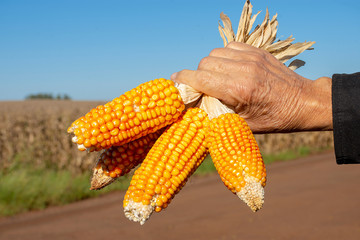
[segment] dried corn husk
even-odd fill
[[[308,42],[291,44],[295,39],[291,36],[284,40],[280,40],[276,41],[277,27],[278,27],[277,14],[274,15],[270,21],[268,8],[265,17],[262,23],[256,26],[252,33],[249,33],[260,11],[252,17],[252,5],[249,0],[247,0],[243,8],[242,15],[241,15],[237,32],[236,37],[233,31],[231,22],[227,15],[223,13],[220,14],[220,18],[223,26],[219,23],[219,31],[224,43],[224,46],[233,41],[246,43],[252,46],[266,50],[272,54],[280,61],[284,63],[293,57],[310,48],[316,42]]]

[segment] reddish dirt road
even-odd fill
[[[43,240],[51,240],[64,239],[69,240],[84,239],[88,240],[99,239],[274,239],[310,239],[345,240],[360,239],[360,210],[358,206],[360,195],[360,165],[340,166],[336,165],[333,153],[328,153],[292,161],[272,164],[268,166],[268,183],[266,188],[265,203],[263,209],[253,214],[245,204],[227,190],[217,175],[193,178],[173,201],[166,211],[157,214],[153,214],[150,220],[142,226],[136,223],[131,222],[124,217],[122,206],[123,192],[111,194],[100,198],[88,200],[62,207],[51,208],[44,211],[30,213],[10,218],[0,219],[0,240],[25,240],[30,239]]]

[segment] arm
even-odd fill
[[[332,130],[331,79],[324,76],[314,81],[304,78],[288,68],[266,51],[245,44],[232,42],[224,48],[214,49],[209,56],[202,59],[196,71],[184,70],[172,75],[172,80],[182,83],[188,84],[197,90],[219,99],[235,108],[236,112],[245,119],[254,133],[289,132],[319,130]]]

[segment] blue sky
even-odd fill
[[[184,69],[196,69],[200,59],[208,55],[212,48],[222,47],[222,42],[217,29],[220,11],[226,13],[232,21],[235,29],[245,0],[208,1],[186,0],[159,1],[71,0],[22,0],[0,0],[0,100],[23,100],[28,94],[35,93],[69,94],[73,100],[110,100],[143,82],[161,77],[168,78],[174,72]],[[360,11],[360,2],[355,0],[349,1],[315,1],[305,0],[292,2],[286,1],[275,1],[253,0],[253,12],[262,11],[256,24],[263,19],[267,6],[271,16],[278,12],[278,39],[284,39],[293,34],[297,41],[316,41],[313,51],[307,51],[298,57],[308,63],[298,73],[313,80],[321,76],[330,76],[334,73],[350,73],[360,71],[360,19],[358,15]]]

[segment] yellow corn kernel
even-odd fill
[[[235,114],[227,113],[211,120],[209,126],[209,134],[207,138],[208,147],[215,166],[222,180],[229,190],[238,195],[254,212],[261,208],[264,201],[264,189],[266,182],[266,175],[265,166],[256,141],[247,123],[239,115]]]
[[[114,146],[107,149],[101,154],[96,165],[93,170],[93,176],[91,182],[91,190],[97,190],[105,187],[113,182],[119,177],[125,175],[142,162],[153,145],[158,138],[163,132],[164,128],[154,133],[151,133],[145,136],[120,146]],[[105,172],[110,173],[106,176]]]
[[[125,93],[107,104],[99,106],[93,109],[84,116],[74,121],[68,129],[68,133],[72,133],[76,136],[72,140],[77,144],[79,149],[86,149],[90,151],[96,151],[116,145],[122,145],[129,142],[156,131],[174,122],[181,114],[185,106],[177,89],[172,81],[164,79],[155,79],[155,80],[144,83],[132,90]],[[101,132],[103,136],[103,140],[101,137],[96,139],[98,141],[90,141],[91,138],[97,137]],[[165,98],[168,94],[173,101],[166,101],[159,96]]]
[[[158,212],[167,207],[171,200],[180,189],[184,186],[187,179],[197,168],[201,164],[207,153],[205,138],[206,129],[209,121],[206,113],[202,110],[197,108],[190,109],[164,132],[156,142],[148,154],[139,168],[135,172],[128,190],[125,195],[124,206],[125,215],[132,220],[144,224],[154,210]],[[194,118],[203,123],[200,125],[194,125],[190,134],[192,139],[196,139],[198,141],[183,142],[184,135],[182,129],[190,129],[190,125]],[[139,180],[144,175],[145,184],[150,184],[155,187],[153,191],[146,191],[146,189],[138,188]],[[141,204],[133,197],[135,192],[140,193],[136,196],[142,199],[147,199],[148,195],[151,195],[150,203],[145,205],[143,200]],[[180,156],[187,151],[190,152],[189,157],[182,160]],[[181,164],[182,172],[173,167]],[[179,149],[179,153],[170,149]],[[175,148],[181,143],[182,148]]]

